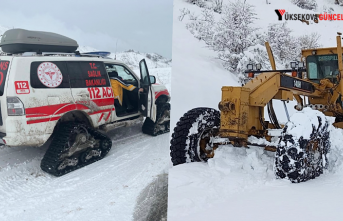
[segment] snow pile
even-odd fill
[[[311,129],[313,125],[316,129],[319,127],[319,123],[318,118],[320,118],[324,121],[326,118],[329,124],[335,123],[334,122],[334,118],[332,117],[327,117],[321,112],[310,109],[312,108],[307,107],[300,111],[295,112],[290,118],[290,122],[288,122],[285,126],[289,127],[288,128],[288,134],[290,134],[298,140],[301,136],[305,139],[310,139],[310,136],[312,132],[313,131],[308,129],[310,128]],[[324,126],[325,122],[322,122]]]
[[[343,129],[336,128],[332,125],[334,122],[334,117],[330,117],[326,116],[321,112],[314,110],[310,108],[305,108],[301,111],[295,112],[290,119],[291,121],[286,124],[288,128],[288,134],[291,134],[295,139],[299,139],[301,136],[305,139],[309,139],[312,132],[312,126],[317,129],[319,126],[318,116],[323,120],[322,127],[325,123],[324,120],[325,118],[329,125],[328,130],[330,133],[330,151],[328,155],[329,167],[327,172],[331,172],[336,173],[338,172],[343,174],[343,150],[342,146],[343,140]]]
[[[324,116],[321,112],[306,108],[291,116],[291,122],[287,123],[290,133],[298,139],[301,135],[306,139],[310,139],[312,127],[319,128],[318,117],[329,123],[331,150],[328,156],[329,168],[318,178],[297,185],[281,179],[276,179],[274,172],[275,153],[264,151],[262,147],[249,146],[249,148],[237,147],[230,145],[221,145],[215,152],[215,156],[206,163],[197,163],[181,164],[170,169],[169,176],[168,220],[226,220],[230,219],[239,220],[275,220],[275,215],[284,213],[278,220],[291,220],[294,216],[300,219],[321,220],[326,217],[330,220],[340,220],[342,216],[341,210],[337,204],[343,195],[343,190],[341,186],[343,182],[343,149],[341,145],[343,141],[343,130],[332,127],[333,118]],[[268,144],[278,144],[275,140],[270,143],[250,136],[249,141],[253,143]],[[327,202],[324,210],[318,200]],[[194,128],[190,133],[196,132],[197,124]],[[266,203],[270,212],[265,212]],[[307,204],[311,209],[301,207]],[[212,211],[207,214],[203,211]]]
[[[254,147],[250,149],[238,148],[231,146],[221,146],[216,150],[214,159],[208,159],[208,163],[196,163],[184,164],[173,167],[169,173],[169,179],[168,220],[207,220],[203,217],[205,210],[211,211],[213,221],[218,219],[218,214],[212,212],[213,205],[225,203],[230,198],[234,201],[234,195],[246,191],[251,191],[266,184],[267,182],[275,179],[273,169],[272,158],[265,153],[260,148]],[[237,220],[236,216],[229,219]],[[219,213],[224,214],[226,210]]]
[[[248,149],[244,148],[240,148],[234,147],[230,145],[223,145],[216,150],[214,159],[208,159],[208,167],[221,172],[226,175],[228,175],[231,173],[238,173],[249,174],[250,178],[244,182],[251,182],[251,184],[261,183],[265,183],[267,178],[269,177],[273,180],[273,165],[272,154],[268,154],[267,152],[264,152],[262,148],[256,147],[251,147]],[[249,183],[245,183],[246,186]]]
[[[315,221],[326,220],[340,221],[343,214],[339,204],[343,192],[341,187],[343,183],[342,174],[335,176],[322,175],[320,178],[300,184],[292,184],[287,181],[275,179],[272,166],[273,158],[264,153],[262,154],[256,149],[247,150],[230,147],[219,149],[218,154],[208,165],[203,163],[193,163],[186,166],[182,165],[174,167],[169,174],[168,221],[199,220],[214,220],[218,221],[231,220],[245,221],[250,220],[272,221],[276,219],[281,221],[298,220],[302,219]]]
[[[330,125],[330,138],[331,146],[330,151],[328,155],[329,166],[328,169],[329,172],[335,174],[341,174],[342,177],[343,175],[343,150],[342,146],[343,142],[343,130],[341,129],[335,128],[334,126]]]
[[[281,135],[282,129],[276,129],[277,133],[274,133],[274,135],[272,135],[269,133],[270,136],[273,136],[271,142],[270,142],[263,138],[259,138],[252,136],[248,137],[248,142],[252,144],[259,145],[272,146],[276,146],[278,145],[278,141],[279,139],[275,138]],[[275,135],[276,134],[278,135]]]
[[[215,156],[206,163],[199,162],[179,165],[169,170],[168,221],[197,220],[252,220],[275,220],[288,221],[295,218],[299,219],[319,221],[324,219],[337,221],[341,220],[343,214],[339,204],[343,191],[343,151],[341,144],[343,140],[343,131],[330,127],[332,147],[329,157],[329,170],[325,170],[324,174],[317,178],[300,184],[293,184],[286,180],[276,179],[274,173],[274,153],[265,151],[260,147],[249,146],[249,149],[236,147],[229,145],[221,145],[215,152]],[[314,112],[312,114],[317,111],[305,110],[306,113]],[[304,117],[301,121],[307,121]]]

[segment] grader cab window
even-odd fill
[[[313,81],[318,83],[321,79],[327,78],[329,79],[333,79],[333,81],[336,81],[336,78],[339,72],[338,69],[338,56],[335,54],[331,54],[329,55],[316,55],[308,56],[307,59],[307,65],[308,77]]]

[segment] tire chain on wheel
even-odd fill
[[[89,134],[90,134],[96,139],[100,140],[101,157],[94,157],[90,159],[86,162],[81,162],[80,158],[77,166],[67,166],[66,169],[60,170],[57,169],[60,164],[66,159],[59,160],[61,155],[69,149],[67,148],[69,136],[72,131],[76,127],[81,124],[72,122],[72,123],[69,122],[61,124],[59,129],[54,136],[52,140],[51,144],[45,154],[41,162],[41,169],[46,172],[55,176],[61,176],[75,170],[90,164],[99,160],[105,157],[110,150],[112,146],[112,142],[110,138],[103,134],[98,131],[84,125],[83,126],[87,128]],[[107,142],[110,147],[105,150],[101,148],[101,145]],[[87,147],[83,152],[88,150]],[[71,156],[66,158],[73,158]],[[77,154],[80,155],[82,152]]]
[[[170,150],[171,161],[172,161],[174,166],[180,164],[187,163],[187,154],[192,162],[198,162],[202,160],[199,157],[197,152],[199,139],[201,135],[202,130],[206,128],[210,128],[219,127],[220,123],[220,112],[214,109],[210,108],[194,108],[183,115],[180,119],[176,126],[172,135]],[[208,113],[206,122],[198,122],[198,133],[189,135],[189,131],[192,127],[194,123],[198,121],[200,115],[204,115]],[[188,150],[187,147],[187,142],[188,144]]]
[[[327,168],[328,165],[327,154],[329,152],[330,144],[328,127],[329,125],[326,120],[323,126],[322,117],[318,117],[319,125],[317,129],[313,126],[311,136],[310,134],[310,139],[305,139],[301,136],[298,140],[294,139],[292,135],[287,134],[287,126],[285,127],[281,136],[279,144],[276,152],[275,159],[275,175],[279,178],[284,178],[289,179],[292,183],[297,183],[306,181],[310,179],[313,179],[323,173],[323,169]],[[316,153],[312,151],[307,151],[307,149],[312,148],[314,142],[318,142],[318,150]],[[315,154],[320,155],[317,158]]]
[[[162,104],[158,104],[157,107],[156,122],[154,122],[149,118],[147,117],[144,122],[142,128],[142,132],[149,135],[154,136],[156,136],[162,134],[167,133],[171,130],[169,128],[170,122],[170,120],[164,123],[166,129],[161,131],[161,130],[156,133],[155,132],[155,127],[157,122],[162,115],[165,110],[170,110],[170,103],[164,103]]]

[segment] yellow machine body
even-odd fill
[[[328,116],[336,116],[336,121],[335,126],[343,128],[343,115],[341,94],[343,94],[343,72],[342,55],[341,36],[337,36],[337,47],[302,50],[302,60],[306,61],[309,56],[318,55],[337,55],[338,69],[337,76],[333,79],[324,78],[320,79],[316,82],[310,79],[307,72],[303,72],[301,77],[294,77],[281,71],[276,71],[275,61],[268,43],[265,43],[273,71],[261,73],[241,87],[234,87],[226,86],[222,87],[222,98],[219,104],[219,108],[221,112],[219,135],[221,137],[229,138],[230,141],[246,143],[248,136],[267,136],[267,130],[274,126],[264,120],[264,107],[271,104],[271,110],[273,111],[271,102],[273,99],[285,101],[290,101],[294,99],[298,102],[296,109],[300,110],[307,105],[313,105],[313,107],[323,107],[318,109]]]

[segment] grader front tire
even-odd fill
[[[220,124],[220,112],[214,109],[210,108],[196,108],[189,111],[182,117],[180,119],[176,126],[172,135],[170,150],[171,161],[172,161],[174,166],[180,164],[191,162],[207,161],[207,158],[203,151],[201,151],[200,146],[200,140],[214,129],[218,128]]]

